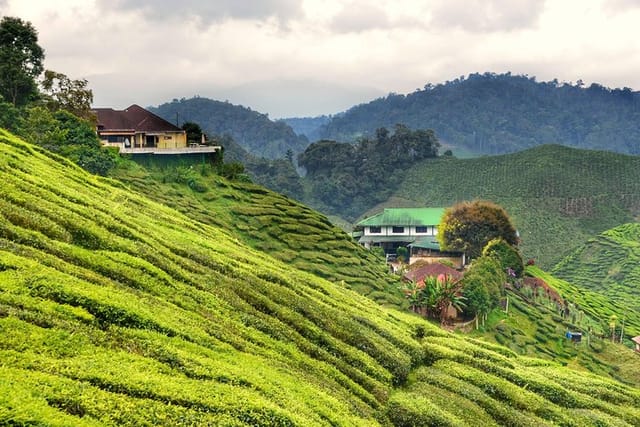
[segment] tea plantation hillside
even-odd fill
[[[615,315],[619,328],[625,320],[626,334],[630,336],[640,335],[640,223],[629,223],[608,230],[589,240],[554,267],[553,274],[595,294],[612,302],[611,307],[606,311],[608,323],[610,316]],[[594,304],[599,305],[595,300]]]
[[[401,307],[404,299],[399,290],[398,278],[389,274],[384,260],[365,249],[332,223],[324,216],[289,198],[254,184],[236,181],[229,181],[211,173],[206,166],[202,168],[144,169],[130,163],[116,172],[116,177],[134,191],[177,210],[194,220],[227,230],[244,243],[301,270],[309,272],[336,283],[342,284],[381,303]]]
[[[481,336],[485,339],[505,346],[519,354],[549,359],[576,369],[586,369],[592,372],[612,377],[626,383],[640,386],[640,358],[632,350],[617,343],[611,343],[609,323],[610,316],[620,312],[612,302],[605,297],[586,289],[579,288],[561,279],[556,278],[534,266],[527,266],[526,270],[528,278],[524,279],[525,286],[511,287],[505,292],[508,299],[508,310],[497,309],[490,314],[485,325],[471,333],[472,336]],[[629,315],[624,333],[628,337],[623,341],[628,347],[632,344],[628,336],[637,335],[637,312],[633,321]],[[562,299],[560,304],[543,291],[542,287],[535,289],[525,283],[540,283],[530,279],[541,280]],[[581,342],[575,343],[565,336],[568,331],[582,334]],[[618,337],[621,331],[618,327],[616,332]]]
[[[210,225],[190,218],[168,206],[147,199],[119,182],[92,177],[71,163],[0,132],[0,425],[207,425],[250,426],[495,425],[640,425],[640,391],[605,378],[572,371],[550,362],[521,357],[506,348],[449,334],[413,315],[383,307],[343,286],[295,268],[244,244],[226,227]]]
[[[437,206],[448,206],[459,201],[479,198],[492,200],[505,207],[519,230],[525,257],[534,258],[541,266],[550,268],[594,235],[624,223],[631,222],[640,211],[640,157],[600,151],[581,150],[555,145],[546,145],[513,154],[472,159],[440,159],[422,162],[407,171],[403,184],[395,195],[394,204]]]

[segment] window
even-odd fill
[[[400,233],[404,233],[404,227],[400,226],[393,226],[392,229],[392,233],[398,234]]]
[[[381,227],[379,226],[370,226],[369,228],[369,232],[372,234],[377,234],[381,233]]]
[[[427,233],[428,231],[428,227],[426,226],[416,226],[416,233]]]

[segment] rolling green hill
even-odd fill
[[[542,144],[557,143],[578,148],[608,150],[631,154],[640,154],[640,130],[637,125],[640,118],[640,94],[628,88],[609,89],[596,83],[584,88],[581,83],[539,82],[533,77],[511,74],[475,73],[436,85],[428,84],[425,88],[406,95],[392,94],[351,108],[343,114],[337,115],[317,130],[308,132],[321,138],[349,142],[363,136],[373,136],[377,128],[388,127],[401,123],[415,129],[433,129],[446,147],[479,154],[497,154],[517,151]]]
[[[608,230],[589,240],[555,266],[552,271],[555,276],[576,284],[596,295],[611,302],[612,307],[608,309],[609,316],[616,315],[619,328],[625,319],[626,334],[632,336],[640,334],[640,222],[621,225],[612,229]]]
[[[537,291],[528,286],[512,287],[505,292],[509,301],[507,313],[501,309],[494,310],[489,316],[485,325],[471,334],[505,346],[519,354],[552,360],[579,370],[587,370],[612,377],[624,382],[640,386],[640,361],[634,352],[617,344],[610,343],[609,319],[611,315],[620,312],[610,300],[587,289],[580,288],[566,281],[556,278],[534,266],[527,266],[527,276],[541,279],[552,289],[562,296],[562,304],[551,298],[541,289]],[[624,345],[631,346],[630,336],[636,335],[638,330],[637,313],[627,319]],[[581,343],[574,343],[565,336],[567,331],[583,333]],[[618,326],[616,334],[621,332]]]
[[[449,206],[459,201],[479,198],[491,200],[504,206],[512,218],[521,235],[524,257],[534,258],[543,267],[551,267],[594,235],[621,224],[633,221],[640,211],[640,183],[638,176],[640,157],[624,155],[601,151],[581,150],[555,145],[545,145],[513,154],[469,159],[442,158],[425,161],[407,170],[402,185],[388,204],[436,206]]]
[[[252,197],[268,191],[254,187],[229,186],[217,203],[233,198],[205,223],[170,206],[150,200],[130,185],[91,176],[66,160],[0,132],[0,425],[226,425],[230,426],[471,425],[640,425],[640,391],[611,380],[567,369],[551,362],[522,357],[503,347],[452,335],[411,314],[381,306],[342,285],[325,280],[344,260],[316,260],[320,272],[302,262],[304,271],[269,255],[277,251],[253,249],[242,240],[253,235],[253,246],[266,245],[280,230],[271,226],[290,211],[299,213],[299,242],[340,241],[345,236],[311,220],[322,218],[293,203],[280,207],[277,196],[254,205]],[[216,189],[185,182],[166,197],[182,207],[181,196],[192,191],[205,196]],[[355,251],[352,255],[365,269],[369,262]],[[237,225],[228,224],[227,218],[247,217]],[[193,208],[204,215],[204,208],[193,202]]]

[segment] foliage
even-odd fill
[[[184,122],[181,127],[182,129],[186,131],[187,139],[188,144],[200,144],[202,140],[203,132],[199,124],[195,122]]]
[[[230,163],[224,163],[220,166],[219,170],[219,174],[223,177],[233,180],[237,179],[244,174],[245,170],[244,165],[238,162],[234,162]]]
[[[482,251],[482,255],[485,256],[495,257],[500,263],[503,270],[508,272],[507,279],[513,281],[513,279],[522,277],[524,270],[524,262],[517,248],[509,244],[501,238],[497,238],[489,241]],[[510,278],[510,273],[512,273]]]
[[[52,152],[65,156],[79,165],[89,172],[105,176],[115,165],[117,161],[117,154],[101,146],[92,124],[64,110],[60,110],[54,113],[42,107],[30,107],[25,110],[25,118],[20,122],[18,133],[26,140],[41,146]]]
[[[403,285],[403,291],[413,311],[424,314],[431,317],[438,318],[443,325],[447,320],[449,307],[453,308],[459,313],[465,306],[465,298],[462,294],[462,283],[447,275],[440,275],[438,276],[426,276],[422,282],[408,282]]]
[[[486,315],[498,304],[502,288],[507,278],[505,271],[499,259],[489,256],[483,256],[474,260],[467,270],[462,280],[463,287],[461,291],[467,302],[465,312],[471,315]]]
[[[324,140],[313,143],[302,153],[298,156],[298,165],[306,170],[306,180],[309,184],[310,192],[307,196],[311,203],[329,213],[337,213],[349,220],[353,220],[378,203],[387,199],[402,180],[403,169],[421,160],[436,157],[439,143],[433,131],[419,129],[413,131],[401,124],[397,124],[392,135],[387,128],[378,128],[375,138],[370,139],[366,138],[362,139],[355,145]]]
[[[443,217],[438,227],[438,239],[443,249],[461,251],[474,258],[480,256],[484,247],[493,239],[501,238],[510,245],[516,245],[518,241],[517,233],[506,211],[500,206],[488,201],[478,200],[471,202],[461,202],[445,210]]]
[[[30,22],[26,22],[19,18],[6,16],[0,21],[0,98],[16,106],[22,106],[37,97],[38,93],[36,79],[43,71],[44,50],[38,45],[37,31]]]
[[[65,110],[78,117],[93,123],[95,122],[95,116],[91,109],[91,105],[93,101],[93,93],[87,86],[89,82],[85,79],[72,80],[62,73],[46,70],[41,84],[43,92],[42,96],[47,107],[52,111]]]
[[[398,259],[405,263],[409,261],[409,252],[407,248],[403,246],[401,246],[397,248],[396,252]]]
[[[433,129],[454,153],[496,154],[514,152],[543,144],[558,143],[574,147],[614,151],[631,154],[640,154],[640,131],[636,125],[640,119],[640,94],[626,87],[611,89],[595,83],[588,87],[575,83],[553,81],[539,82],[533,77],[522,75],[483,73],[475,73],[436,85],[428,84],[422,89],[406,95],[393,94],[351,108],[343,114],[333,116],[330,121],[313,132],[318,138],[353,141],[363,136],[373,136],[377,128],[400,122],[415,128],[427,126]]]
[[[19,125],[19,121],[21,117],[21,111],[12,104],[7,102],[3,102],[0,97],[0,128],[3,128],[13,132],[17,131]]]

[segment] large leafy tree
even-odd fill
[[[483,256],[474,260],[462,279],[463,289],[462,295],[466,298],[466,304],[465,311],[467,315],[478,316],[482,318],[483,322],[489,312],[498,304],[503,283],[508,278],[500,262],[497,258],[490,256]]]
[[[473,258],[479,257],[489,241],[496,238],[501,238],[510,245],[514,246],[518,244],[518,238],[516,230],[507,213],[501,206],[488,201],[476,200],[476,201],[459,203],[446,210],[438,228],[438,239],[442,248],[446,250],[461,251]]]
[[[95,122],[95,116],[91,110],[91,105],[93,101],[93,93],[88,87],[88,81],[85,79],[72,80],[64,74],[46,69],[41,85],[43,90],[43,97],[47,105],[51,111],[65,110],[78,117],[82,118],[91,122]]]
[[[16,106],[23,106],[38,95],[38,89],[36,80],[43,72],[44,51],[38,44],[37,31],[30,22],[26,22],[17,17],[3,17],[0,23],[0,95],[8,102]]]

